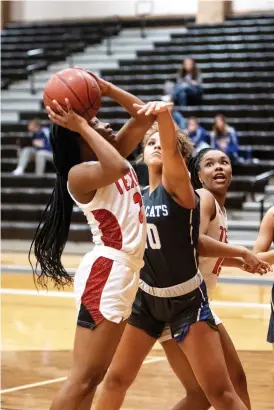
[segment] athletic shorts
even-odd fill
[[[138,289],[139,277],[139,272],[135,271],[121,262],[117,262],[103,256],[99,256],[89,252],[83,259],[76,272],[74,282],[74,289],[78,311],[77,325],[83,327],[93,329],[104,319],[117,323],[119,323],[127,319],[131,313],[133,302]]]
[[[203,281],[198,288],[191,292],[181,296],[171,297],[167,298],[163,297],[152,296],[139,288],[132,309],[132,313],[128,319],[128,323],[144,331],[153,338],[158,339],[162,336],[169,337],[165,339],[166,341],[170,337],[175,338],[177,342],[182,342],[189,331],[190,325],[200,321],[204,321],[217,330],[215,320],[209,306],[205,284]]]
[[[271,312],[269,326],[267,338],[267,341],[270,343],[274,343],[274,286],[273,284],[272,293],[271,310]]]
[[[161,343],[162,343],[171,339],[172,339],[172,337],[171,330],[169,325],[166,325],[161,335],[158,340],[160,344]],[[215,323],[216,326],[220,325],[222,322],[218,316],[211,310],[211,312],[213,316]]]

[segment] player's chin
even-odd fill
[[[227,191],[229,186],[229,185],[228,181],[217,181],[213,180],[211,186],[211,188],[213,191],[222,193]]]
[[[158,167],[156,168],[161,167],[162,167],[162,164],[163,166],[162,160],[160,156],[152,156],[147,163],[147,165],[153,167],[153,168]]]

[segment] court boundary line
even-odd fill
[[[272,286],[273,282],[273,277],[269,277],[265,276],[262,277],[258,276],[254,276],[232,275],[223,275],[218,277],[218,282],[225,284],[244,284],[255,285],[268,286]],[[25,265],[21,265],[1,264],[1,271],[5,273],[33,274],[30,267]],[[66,270],[72,278],[75,276],[75,272],[78,268],[67,268]],[[40,270],[38,267],[38,271],[40,274]]]
[[[38,387],[45,385],[56,383],[64,381],[68,378],[66,377],[58,377],[60,378],[51,379],[39,382],[18,386],[6,389],[0,390],[0,394],[4,394],[27,389]],[[161,361],[166,360],[166,358],[161,356],[150,356],[152,357],[146,359],[143,363],[143,365],[145,364],[149,364]]]
[[[52,291],[48,291],[40,290],[42,291],[34,290],[19,289],[5,288],[0,289],[0,294],[7,295],[15,295],[34,296],[55,297],[59,298],[63,298],[76,299],[73,292]],[[242,307],[249,308],[266,309],[270,309],[270,303],[266,304],[253,302],[246,302],[224,301],[212,301],[209,303],[213,306],[224,307]]]

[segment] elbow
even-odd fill
[[[119,179],[123,177],[129,173],[130,171],[130,165],[128,161],[124,159],[123,159],[119,164],[116,169],[117,173],[117,179]]]

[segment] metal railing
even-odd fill
[[[135,15],[140,18],[140,35],[142,38],[146,38],[147,36],[146,30],[147,26],[147,17],[151,15],[153,13],[154,7],[154,1],[152,0],[137,0],[135,3]]]
[[[274,170],[272,170],[263,173],[254,178],[254,180],[252,184],[252,190],[251,194],[252,194],[254,200],[258,203],[260,203],[260,221],[262,221],[264,214],[264,208],[265,202],[270,195],[264,192],[261,196],[256,199],[255,200],[254,193],[255,195],[257,185],[262,182],[267,180],[273,176],[274,176]]]
[[[119,16],[112,16],[106,18],[102,21],[100,29],[102,33],[106,40],[106,54],[108,55],[112,55],[112,38],[113,36],[118,34],[120,31],[122,27],[121,20]]]
[[[32,49],[27,51],[26,55],[29,62],[26,68],[27,72],[29,73],[28,77],[29,79],[30,89],[30,93],[32,94],[36,94],[35,81],[35,72],[42,68],[43,68],[47,65],[46,64],[43,60],[43,62],[34,62],[34,59],[38,57],[43,57],[44,55],[44,49],[42,48],[35,48],[37,49]]]

